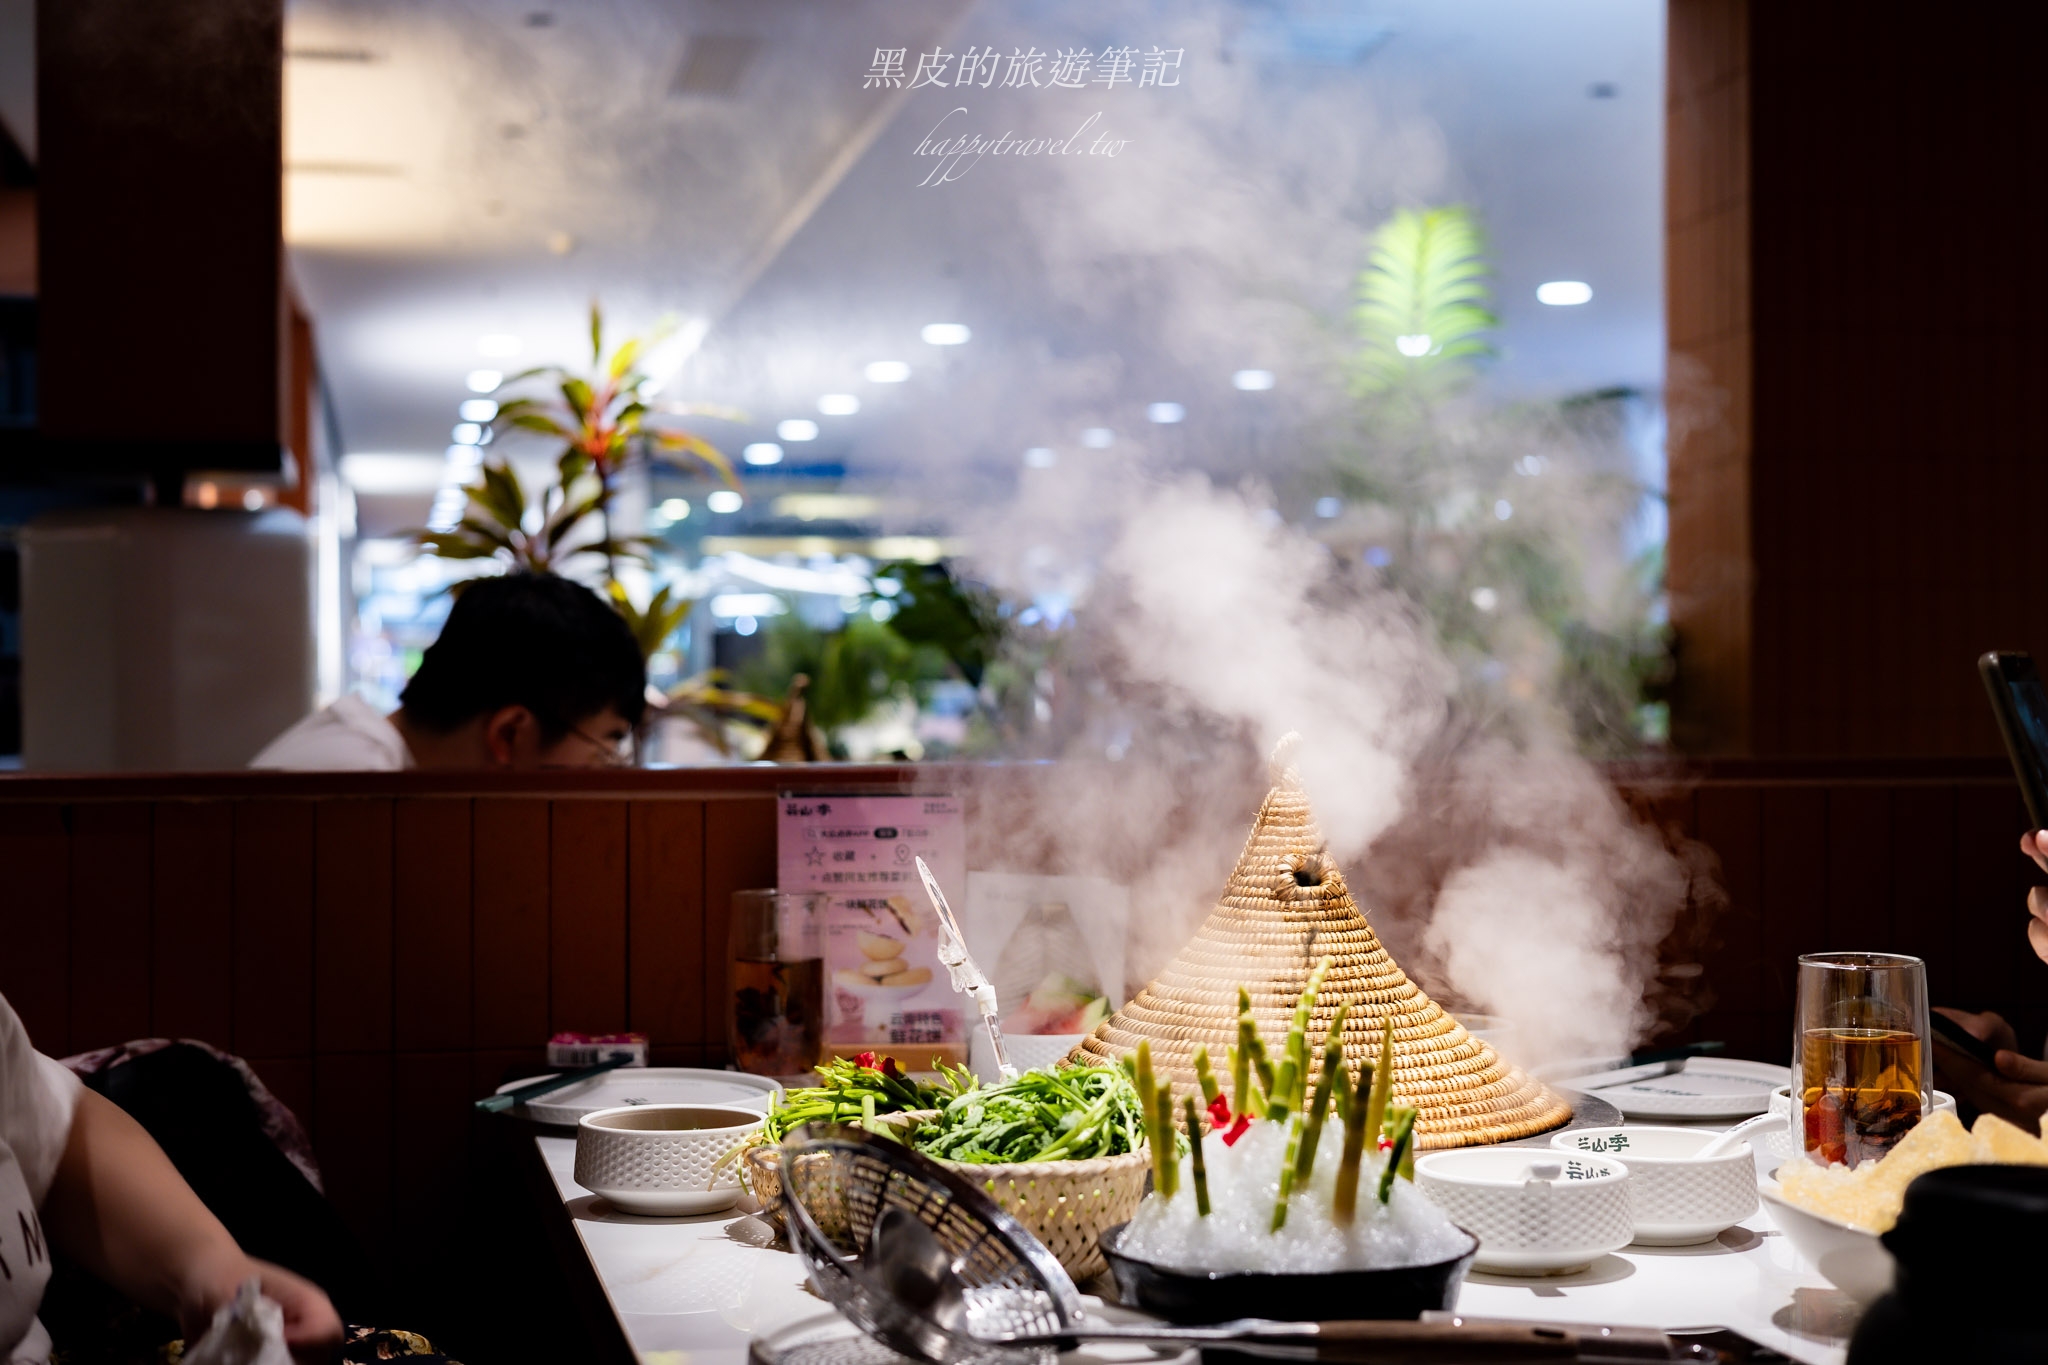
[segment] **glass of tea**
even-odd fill
[[[824,1026],[822,925],[827,899],[824,893],[752,889],[733,892],[729,935],[731,994],[729,1045],[738,1069],[761,1076],[794,1077],[810,1072],[821,1061]]]
[[[1882,953],[1844,952],[1804,955],[1799,958],[1791,1091],[1798,1099],[1805,1155],[1821,1164],[1855,1165],[1884,1155],[1929,1111],[1931,1070],[1929,1012],[1924,961],[1916,957]]]

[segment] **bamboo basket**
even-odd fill
[[[742,1181],[760,1205],[759,1216],[768,1221],[780,1237],[787,1237],[782,1210],[781,1151],[777,1145],[761,1145],[746,1149],[740,1160]],[[879,1115],[877,1122],[898,1130],[907,1130],[937,1117],[938,1110],[921,1110]],[[843,1210],[813,1209],[813,1216],[827,1235],[836,1235],[845,1229]]]
[[[1077,1282],[1088,1280],[1108,1269],[1098,1241],[1106,1229],[1131,1219],[1144,1195],[1151,1168],[1149,1147],[1125,1155],[1077,1160],[987,1164],[940,1161],[942,1165],[977,1184],[1053,1252],[1054,1256]]]

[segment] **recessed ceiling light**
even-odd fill
[[[466,385],[470,391],[483,394],[493,393],[503,381],[502,371],[486,369],[479,369],[469,372],[466,378]]]
[[[463,400],[459,407],[459,415],[466,422],[484,423],[493,420],[497,414],[499,405],[493,400],[486,398]]]
[[[1105,449],[1114,444],[1115,434],[1110,428],[1094,427],[1083,430],[1080,434],[1080,440],[1083,445],[1093,449]]]
[[[467,471],[480,465],[482,461],[482,449],[476,445],[452,444],[445,448],[444,457],[446,462],[460,473],[466,475]]]
[[[738,493],[728,489],[719,489],[708,494],[705,501],[707,507],[712,513],[727,514],[738,511],[743,505],[743,497]]]
[[[948,346],[964,344],[971,338],[971,331],[967,325],[956,323],[932,323],[924,326],[921,330],[921,338],[928,344],[938,346]]]
[[[818,425],[809,419],[787,419],[780,422],[777,427],[778,436],[784,441],[799,442],[814,440],[818,434]]]
[[[743,459],[748,465],[763,466],[771,466],[781,462],[784,457],[784,450],[780,445],[770,442],[758,442],[746,445],[742,452]]]
[[[911,372],[910,367],[906,362],[894,360],[884,360],[869,363],[865,368],[864,375],[869,382],[880,383],[899,383],[907,381]]]
[[[1057,459],[1055,451],[1046,447],[1032,447],[1024,452],[1023,461],[1027,466],[1035,468],[1050,468],[1056,465]]]
[[[819,411],[826,415],[840,416],[857,414],[860,409],[860,399],[853,394],[833,393],[820,396],[817,404]]]
[[[1260,391],[1269,390],[1274,387],[1275,377],[1271,371],[1259,369],[1243,369],[1234,373],[1232,377],[1233,386],[1242,391]]]
[[[1572,306],[1584,304],[1593,297],[1591,285],[1581,281],[1561,280],[1543,283],[1536,289],[1536,295],[1540,303],[1556,306]]]
[[[498,357],[510,357],[518,354],[521,349],[521,342],[516,335],[499,333],[480,336],[477,344],[479,353],[487,356]]]
[[[457,444],[474,446],[483,443],[484,429],[480,424],[473,422],[463,422],[452,428],[451,439]]]
[[[660,503],[658,511],[672,522],[685,520],[689,516],[691,508],[687,500],[680,498],[669,498]]]
[[[1151,403],[1147,409],[1147,419],[1156,424],[1177,424],[1185,418],[1185,410],[1182,404],[1167,401]]]

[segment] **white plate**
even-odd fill
[[[584,1114],[626,1105],[669,1104],[741,1106],[765,1113],[784,1091],[776,1080],[746,1073],[695,1068],[628,1068],[603,1073],[576,1085],[541,1095],[519,1107],[528,1117],[543,1123],[574,1126]],[[501,1093],[557,1073],[544,1073],[498,1087]]]
[[[1764,1113],[1769,1107],[1772,1089],[1789,1082],[1789,1067],[1729,1058],[1693,1057],[1680,1072],[1621,1085],[1606,1087],[1590,1093],[1614,1105],[1628,1118],[1737,1119]],[[1571,1089],[1570,1080],[1555,1083]]]

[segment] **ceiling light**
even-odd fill
[[[727,618],[772,616],[786,614],[788,605],[778,594],[735,592],[716,594],[711,598],[709,606],[713,616]]]
[[[1314,509],[1317,516],[1326,519],[1333,518],[1339,515],[1342,509],[1341,501],[1333,496],[1326,496],[1318,499],[1315,504]]]
[[[1094,427],[1083,430],[1080,434],[1080,440],[1083,445],[1093,449],[1105,449],[1114,444],[1115,434],[1110,428]]]
[[[466,378],[466,387],[473,392],[487,394],[495,391],[503,381],[503,373],[497,370],[479,369],[469,372]]]
[[[1494,588],[1482,586],[1474,589],[1470,596],[1470,600],[1475,607],[1484,612],[1492,612],[1498,605],[1498,594]]]
[[[1035,468],[1051,468],[1057,464],[1057,455],[1051,448],[1041,447],[1032,447],[1024,452],[1023,461],[1027,466]]]
[[[510,357],[518,354],[521,349],[521,343],[517,335],[498,333],[482,335],[477,342],[479,353],[490,357]]]
[[[1274,387],[1275,377],[1271,371],[1256,369],[1244,369],[1233,373],[1232,380],[1234,387],[1242,391],[1260,391],[1269,390]]]
[[[728,514],[738,511],[743,505],[743,498],[739,493],[728,489],[719,489],[707,495],[705,502],[709,511],[720,514]]]
[[[429,453],[348,453],[340,458],[340,471],[343,482],[357,493],[375,494],[421,494],[440,488],[444,481],[444,467]],[[473,453],[475,448],[460,447]]]
[[[840,393],[824,394],[818,399],[817,406],[819,411],[825,415],[840,416],[853,415],[860,411],[860,399],[852,394]]]
[[[1495,501],[1494,512],[1497,520],[1504,521],[1510,519],[1513,514],[1513,509],[1511,503],[1504,499]]]
[[[780,463],[784,457],[784,450],[780,445],[770,442],[758,442],[749,444],[743,448],[742,457],[746,464],[757,466],[770,466]]]
[[[814,440],[818,434],[818,427],[815,422],[807,419],[787,419],[780,422],[777,427],[778,436],[784,441],[799,442]]]
[[[458,444],[475,446],[483,443],[484,429],[480,424],[473,422],[463,422],[454,427],[451,434],[453,441]]]
[[[463,473],[480,465],[482,461],[482,450],[476,445],[452,444],[445,448],[444,457],[447,463]]]
[[[971,332],[968,326],[958,323],[934,323],[923,326],[920,334],[923,341],[933,346],[952,346],[966,343],[971,338]]]
[[[1414,358],[1428,354],[1432,345],[1432,338],[1427,334],[1398,335],[1395,341],[1396,348],[1403,356]]]
[[[685,520],[690,515],[691,507],[687,500],[680,498],[668,498],[659,504],[659,512],[673,522]]]
[[[466,422],[484,423],[492,420],[496,417],[499,405],[493,400],[485,398],[464,400],[459,406],[459,415]]]
[[[910,367],[906,362],[893,360],[873,361],[865,367],[864,374],[867,381],[875,383],[904,383],[910,376]]]
[[[1177,424],[1185,418],[1185,410],[1182,404],[1174,402],[1153,402],[1147,408],[1147,419],[1156,424]]]
[[[1538,286],[1536,293],[1539,302],[1555,306],[1571,306],[1584,304],[1592,299],[1593,293],[1590,285],[1582,281],[1562,280],[1543,283]]]

